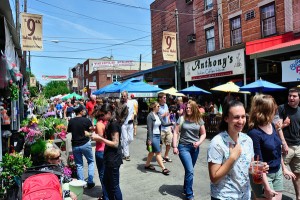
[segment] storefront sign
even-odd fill
[[[286,61],[282,62],[282,82],[291,82],[300,81],[300,59],[298,59],[294,60]]]
[[[89,89],[97,89],[97,85],[96,82],[89,82]]]
[[[245,62],[244,49],[233,51],[226,53],[221,54],[185,63],[184,62],[185,72],[185,81],[192,81],[219,77],[235,75],[244,73],[245,66]]]
[[[168,61],[177,61],[177,55],[176,38],[176,32],[171,32],[163,31],[162,46],[162,48],[163,60]]]
[[[55,76],[43,75],[42,78],[44,80],[48,80],[59,81],[63,81],[67,80],[67,76],[63,75],[59,75],[57,76],[53,75]]]
[[[30,77],[30,87],[36,87],[36,78],[34,77]]]
[[[113,67],[130,66],[134,66],[134,61],[102,61],[98,60],[100,61],[92,62],[91,64],[93,71],[101,70],[102,69],[108,67]]]
[[[31,14],[29,13],[22,13],[21,16],[22,35],[21,40],[22,38],[22,50],[25,51],[39,51],[43,50],[42,25],[43,17],[42,15]]]

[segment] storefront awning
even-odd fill
[[[267,48],[250,53],[250,59],[260,58],[270,56],[286,53],[287,53],[300,50],[300,39],[295,39],[297,40],[294,40],[286,42],[272,46]]]
[[[122,77],[122,80],[127,80],[127,79],[136,77],[146,74],[151,73],[157,71],[158,71],[169,68],[173,67],[177,64],[173,63],[169,63],[171,64],[168,64],[156,67],[150,68],[152,69],[145,70],[132,74]]]

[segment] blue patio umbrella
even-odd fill
[[[105,86],[100,89],[93,92],[94,95],[98,95],[103,94],[110,88],[114,87],[122,83],[118,82],[114,82],[110,84]]]
[[[276,91],[285,90],[286,88],[276,84],[261,79],[257,80],[256,81],[249,84],[245,85],[241,87],[240,88],[241,91],[258,92],[269,92]]]
[[[198,87],[193,85],[194,86],[191,86],[180,91],[181,93],[186,94],[194,95],[207,94],[211,94],[211,93]]]

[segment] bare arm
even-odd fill
[[[105,127],[103,123],[97,122],[96,127],[96,131],[95,129],[96,133],[97,134],[103,137],[105,129]]]
[[[209,173],[210,178],[211,182],[215,184],[217,183],[227,175],[233,166],[235,162],[239,157],[241,153],[241,148],[240,144],[236,144],[236,146],[230,145],[230,155],[228,159],[222,164],[218,164],[210,162],[208,163]]]
[[[174,154],[178,154],[179,152],[177,148],[177,144],[178,146],[177,142],[178,138],[177,140],[179,133],[179,126],[181,125],[178,124],[177,123],[174,131],[172,143],[173,147],[173,152]]]
[[[101,136],[94,133],[93,133],[92,137],[91,135],[92,140],[97,141],[101,141],[105,143],[107,145],[114,148],[118,148],[119,144],[119,132],[115,132],[113,133],[112,134],[112,141],[109,140],[104,138]]]

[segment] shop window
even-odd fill
[[[88,71],[88,64],[86,64],[85,67],[85,71]]]
[[[271,4],[269,4],[263,7],[261,7],[261,22],[262,36],[265,37],[276,34],[276,26],[275,9],[275,4],[273,3]]]
[[[121,76],[119,75],[112,75],[112,82],[120,81]]]
[[[93,76],[93,82],[96,82],[96,76]]]
[[[215,40],[214,27],[211,28],[207,29],[206,30],[206,40],[207,48],[207,52],[210,52],[215,50]]]
[[[239,16],[231,19],[230,18],[231,32],[231,44],[234,45],[242,43],[242,38],[241,21],[241,17]]]
[[[213,0],[205,0],[205,10],[208,10],[212,8],[213,6]]]

